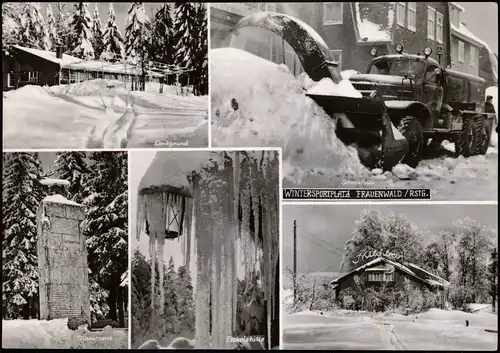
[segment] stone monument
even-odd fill
[[[59,195],[47,196],[42,202],[37,212],[37,228],[38,238],[37,242],[38,256],[39,278],[40,320],[48,320],[62,318],[68,318],[68,327],[75,329],[79,325],[86,323],[90,325],[90,304],[88,274],[87,255],[85,238],[82,233],[81,222],[84,218],[84,212],[82,206]]]

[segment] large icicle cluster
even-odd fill
[[[270,346],[270,337],[273,306],[278,300],[274,297],[275,275],[277,270],[278,248],[278,161],[277,152],[232,152],[230,153],[214,153],[208,166],[200,173],[198,189],[199,199],[195,198],[198,220],[196,230],[198,265],[198,277],[196,327],[196,341],[198,348],[230,348],[230,344],[226,342],[226,337],[235,335],[236,327],[238,266],[243,266],[247,285],[252,288],[258,284],[263,288],[267,305],[267,326],[268,346]],[[251,283],[255,272],[259,274],[258,283]],[[241,222],[238,216],[241,208]],[[205,310],[210,307],[210,311]]]

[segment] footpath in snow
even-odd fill
[[[333,312],[302,312],[294,314],[285,314],[284,320],[283,349],[372,350],[414,350],[437,351],[441,350],[454,351],[481,350],[496,350],[499,335],[485,330],[498,330],[497,316],[489,312],[468,313],[457,311],[449,311],[437,309],[432,309],[427,312],[415,315],[405,316],[399,314],[359,312],[344,310],[340,310]],[[465,320],[469,320],[469,327],[465,327]]]
[[[17,90],[3,93],[3,121],[4,125],[3,148],[83,148],[164,147],[205,147],[208,143],[208,97],[177,96],[175,87],[165,85],[163,94],[158,93],[159,84],[149,83],[146,91],[131,91],[120,81],[98,79],[70,85],[48,87],[32,86],[25,86]]]
[[[295,78],[285,65],[279,65],[239,49],[231,48],[210,50],[211,74],[211,93],[212,143],[214,147],[242,146],[283,147],[283,187],[371,188],[430,188],[432,200],[488,200],[497,195],[498,175],[498,135],[493,133],[494,145],[485,156],[451,158],[450,143],[443,143],[443,152],[438,157],[422,161],[415,170],[403,164],[396,166],[392,171],[384,173],[380,170],[369,171],[362,165],[354,148],[346,146],[336,137],[334,121],[311,99],[306,96],[305,92],[322,92],[354,96],[348,81],[343,80],[339,87],[332,87],[333,82],[314,83],[305,73]],[[343,79],[348,78],[349,72],[343,72]]]

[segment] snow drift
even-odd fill
[[[361,163],[354,148],[347,147],[336,137],[334,121],[313,101],[305,96],[305,92],[313,86],[314,82],[304,75],[297,81],[285,65],[279,65],[244,51],[232,48],[223,48],[210,51],[211,72],[212,142],[214,147],[240,146],[267,147],[282,147],[284,156],[284,174],[289,177],[296,178],[300,181],[305,175],[299,171],[334,167],[336,174],[361,176],[369,174],[367,170]]]
[[[45,320],[2,320],[2,348],[51,349],[57,348],[60,349],[82,348],[91,349],[126,349],[128,346],[128,335],[126,331],[121,329],[108,329],[98,332],[89,331],[82,327],[74,331],[70,330],[67,326],[68,318],[63,319]]]

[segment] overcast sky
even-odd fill
[[[428,230],[430,234],[435,234],[442,230],[449,229],[454,221],[469,217],[493,229],[498,229],[497,212],[499,208],[495,205],[427,205],[325,205],[305,206],[283,205],[283,262],[285,267],[293,268],[293,221],[297,220],[297,273],[322,272],[338,272],[340,268],[343,250],[346,241],[351,238],[355,223],[363,209],[375,209],[386,215],[391,212],[399,212],[405,214],[412,224],[421,229]]]
[[[456,2],[466,10],[462,14],[461,21],[465,23],[468,29],[477,36],[486,42],[494,52],[498,54],[498,4],[495,2]]]

